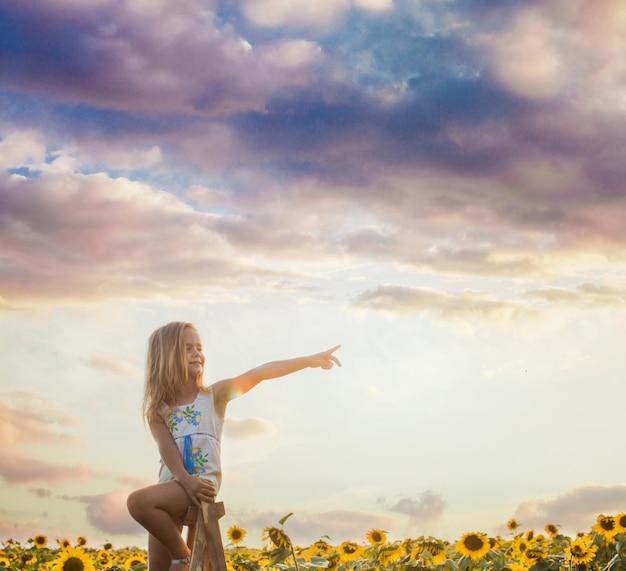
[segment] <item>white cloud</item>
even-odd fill
[[[129,171],[144,169],[153,169],[162,163],[163,157],[162,151],[158,145],[154,145],[144,148],[138,148],[134,146],[130,146],[121,141],[119,145],[111,145],[106,143],[86,142],[78,148],[72,150],[82,164],[93,164],[106,165],[107,169]]]
[[[259,51],[263,58],[272,65],[284,68],[297,68],[303,66],[307,66],[319,58],[322,53],[321,48],[314,42],[306,40],[284,40],[264,45]]]
[[[293,2],[289,0],[247,0],[243,5],[245,16],[258,26],[268,27],[291,26],[296,27],[317,28],[330,26],[345,14],[350,8],[349,0],[303,0],[299,2]]]
[[[428,288],[418,287],[411,287],[387,284],[362,293],[353,300],[354,307],[399,312],[403,313],[423,311],[428,312],[445,319],[451,319],[473,317],[496,320],[509,320],[519,315],[533,313],[532,307],[515,302],[497,299],[487,292],[469,291],[458,293],[447,293]]]
[[[276,430],[275,426],[270,422],[264,419],[256,417],[243,419],[230,416],[226,418],[224,426],[224,436],[237,440],[246,440],[262,438],[274,434]]]
[[[140,368],[114,356],[106,355],[93,355],[84,359],[85,364],[93,368],[120,376],[131,377],[137,377],[141,378],[143,374],[143,370]]]
[[[45,160],[46,152],[46,147],[45,140],[42,134],[34,130],[17,130],[13,129],[9,132],[4,133],[0,131],[0,169],[11,169],[36,165],[41,163]]]
[[[526,297],[539,299],[554,304],[560,304],[574,306],[580,308],[605,307],[626,306],[626,287],[622,287],[615,285],[595,284],[587,282],[578,285],[575,289],[560,287],[542,287],[526,291],[524,294]]]
[[[353,0],[354,6],[368,11],[375,12],[380,12],[388,10],[393,7],[393,0]]]
[[[616,1],[592,3],[581,0],[573,0],[566,3],[553,1],[535,4],[531,7],[522,6],[507,29],[488,40],[494,59],[494,72],[503,85],[514,93],[532,100],[539,101],[566,92],[568,101],[577,104],[584,115],[590,110],[604,114],[608,109],[626,111],[626,103],[623,97],[626,66],[623,58],[615,56],[626,49],[626,14],[623,3]],[[585,123],[578,121],[579,128]]]
[[[503,84],[512,91],[530,99],[542,99],[556,95],[561,85],[561,57],[554,42],[554,27],[540,11],[532,8],[520,11],[511,29],[496,39],[493,44],[495,55],[495,72]]]

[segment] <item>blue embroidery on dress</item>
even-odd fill
[[[191,474],[201,474],[205,473],[205,465],[209,461],[207,453],[203,454],[200,448],[193,446],[193,434],[187,434],[183,436],[183,444],[181,453],[185,470]],[[199,426],[202,418],[202,412],[195,409],[195,403],[176,410],[170,415],[167,422],[169,428],[173,435],[186,424],[193,426]],[[214,438],[211,434],[207,436]]]
[[[168,427],[172,433],[176,432],[183,421],[194,426],[199,426],[202,416],[201,411],[196,411],[194,404],[186,406],[184,409],[178,409],[171,414],[168,419]]]
[[[192,439],[191,435],[184,436],[183,452],[182,454],[184,466],[186,471],[191,474],[194,467],[194,462],[192,450]]]

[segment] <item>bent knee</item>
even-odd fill
[[[141,491],[136,491],[131,493],[128,497],[126,502],[128,511],[133,518],[137,519],[138,516],[140,516],[145,506],[145,502],[142,501]]]

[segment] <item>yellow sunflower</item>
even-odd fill
[[[249,571],[248,567],[244,564],[242,564],[236,561],[228,561],[227,563],[227,567],[228,571]]]
[[[386,541],[386,532],[379,529],[371,529],[367,534],[367,540],[371,545],[375,545],[383,543]]]
[[[558,528],[555,524],[550,523],[546,525],[544,529],[545,531],[551,538],[555,538],[558,534]]]
[[[77,539],[77,545],[83,547],[81,546],[85,546],[87,542],[87,540],[85,537],[79,536]]]
[[[7,557],[3,556],[0,556],[0,566],[3,567],[7,567],[9,566],[11,562],[10,561]]]
[[[235,525],[234,525],[229,528],[227,533],[231,543],[235,545],[241,543],[245,537],[247,531]]]
[[[530,568],[539,561],[544,558],[546,554],[545,551],[538,546],[537,545],[533,545],[523,553],[523,554],[520,558],[521,562],[526,562]]]
[[[413,558],[422,557],[420,558],[432,561],[432,563],[437,564],[443,563],[447,558],[445,548],[443,541],[431,537],[427,538],[421,538],[411,543],[410,553]]]
[[[105,566],[109,566],[113,559],[113,557],[109,551],[103,550],[101,550],[97,552],[96,557],[97,562],[101,565]]]
[[[596,523],[592,528],[592,530],[603,536],[608,539],[612,539],[613,537],[618,531],[615,518],[610,516],[598,515]]]
[[[510,519],[507,523],[507,527],[510,531],[514,531],[519,528],[520,524],[517,520],[513,519]]]
[[[469,557],[474,560],[480,559],[487,554],[490,548],[490,544],[486,534],[478,532],[474,532],[463,535],[456,544],[456,549],[463,555]]]
[[[320,539],[309,546],[305,548],[300,548],[299,554],[303,557],[308,560],[315,556],[327,557],[327,556],[333,549],[325,540]]]
[[[531,542],[534,536],[534,530],[528,530],[525,535],[527,540]]]
[[[125,569],[132,569],[134,566],[147,563],[146,557],[142,554],[138,552],[133,552],[128,557],[125,562]]]
[[[338,567],[341,561],[341,558],[339,553],[337,552],[333,552],[327,556],[328,564],[327,568],[326,566],[327,571],[335,571]]]
[[[590,563],[594,558],[598,547],[582,539],[577,539],[572,542],[570,546],[565,548],[564,552],[567,557],[571,558],[572,563],[577,564],[577,565]]]
[[[623,512],[615,516],[615,522],[618,533],[625,533],[626,531],[626,512]]]
[[[530,548],[530,543],[521,535],[515,538],[511,544],[512,552],[512,557],[515,559],[521,559],[526,551]]]
[[[401,543],[396,542],[396,543],[384,545],[380,545],[376,557],[377,561],[381,563],[384,566],[391,564],[398,560],[404,553]]]
[[[33,552],[29,551],[24,551],[18,555],[18,557],[21,562],[23,566],[28,565],[37,561],[37,557],[36,556]]]
[[[321,539],[311,544],[310,548],[314,551],[313,555],[322,556],[331,552],[333,548],[331,546],[327,541]]]
[[[270,561],[269,552],[265,550],[263,550],[256,560],[256,563],[259,567],[268,568],[270,567]]]
[[[48,540],[46,536],[42,535],[36,535],[32,540],[33,544],[38,548],[42,548],[46,547]]]
[[[59,541],[60,548],[65,550],[66,549],[70,547],[71,547],[71,542],[67,539],[63,539]]]
[[[531,543],[531,548],[542,551],[546,553],[549,551],[552,544],[551,540],[542,534],[538,534]]]
[[[447,560],[447,556],[445,550],[444,550],[437,553],[428,552],[431,554],[431,559],[433,564],[435,565],[439,565],[443,563]]]
[[[60,551],[59,556],[53,563],[51,567],[51,571],[96,571],[92,560],[83,550],[71,547]]]
[[[283,530],[275,527],[269,527],[264,529],[263,540],[270,540],[273,545],[277,548],[282,549],[287,549],[291,548],[291,540]]]
[[[522,563],[518,562],[513,562],[508,565],[507,566],[510,571],[528,571],[528,566]]]
[[[352,561],[358,559],[363,551],[361,547],[356,543],[349,541],[345,541],[339,545],[337,549],[340,555],[340,562]]]

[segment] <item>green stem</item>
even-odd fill
[[[291,551],[294,561],[296,571],[299,571],[299,567],[297,561],[294,548],[293,549],[293,544],[290,539],[290,547]]]
[[[613,565],[619,557],[619,554],[615,554],[603,569],[602,571],[609,571],[609,570]]]

